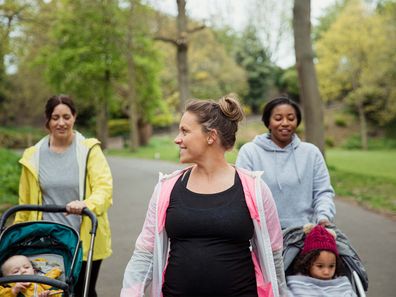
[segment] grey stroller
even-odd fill
[[[368,290],[368,278],[367,273],[357,253],[344,233],[334,225],[326,228],[333,229],[337,236],[336,238],[337,248],[341,259],[344,265],[346,274],[357,296],[362,297],[366,296],[365,292]],[[294,227],[283,230],[283,239],[284,243],[283,254],[284,267],[286,276],[292,275],[294,274],[293,267],[294,261],[302,249],[304,244],[305,234],[302,226],[300,227]]]

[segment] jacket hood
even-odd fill
[[[39,164],[39,150],[41,145],[48,143],[49,139],[49,135],[45,135],[39,142],[25,150],[19,162],[21,164],[29,169],[33,174],[38,179],[38,172],[37,172]],[[100,144],[100,141],[95,138],[85,138],[82,134],[75,130],[75,135],[77,143],[82,143],[86,151],[90,150],[94,146]]]
[[[276,164],[275,168],[273,168],[275,176],[276,182],[280,191],[282,191],[282,186],[279,180],[278,173],[279,169],[278,158],[277,154],[280,153],[284,154],[284,153],[292,155],[293,164],[295,172],[298,178],[299,183],[301,184],[301,177],[298,171],[296,158],[294,152],[297,148],[300,145],[301,141],[297,135],[293,134],[291,143],[289,143],[285,148],[281,148],[271,140],[269,133],[265,133],[255,137],[253,141],[258,146],[266,151],[273,152]]]
[[[293,134],[291,143],[286,146],[287,147],[281,148],[272,141],[270,137],[270,133],[265,133],[260,135],[259,135],[254,138],[253,142],[263,149],[267,151],[274,152],[282,152],[289,151],[293,148],[294,150],[298,147],[301,142],[300,138],[295,134]]]

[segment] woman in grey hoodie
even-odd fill
[[[254,140],[242,146],[237,157],[236,166],[253,171],[264,171],[262,177],[271,190],[276,203],[282,229],[303,225],[307,223],[315,223],[326,225],[334,222],[335,212],[335,207],[333,199],[335,194],[330,182],[330,176],[324,159],[319,149],[313,144],[301,141],[295,132],[301,121],[301,112],[299,106],[289,98],[279,97],[267,102],[261,119],[270,132],[256,136]]]

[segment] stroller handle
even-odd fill
[[[69,288],[67,283],[54,279],[45,276],[31,275],[14,275],[10,276],[5,276],[0,278],[0,285],[12,283],[17,282],[28,282],[44,284],[61,289],[66,292],[69,292]]]
[[[23,205],[17,205],[12,207],[5,211],[1,217],[0,222],[0,229],[2,232],[5,227],[6,222],[9,217],[15,213],[21,211],[36,211],[56,213],[63,212],[69,213],[68,212],[65,205],[39,205],[25,204]],[[89,217],[91,221],[91,234],[96,234],[97,227],[98,223],[97,224],[97,219],[94,213],[85,207],[82,211],[81,215],[85,215]]]

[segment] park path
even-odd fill
[[[112,229],[113,255],[103,262],[97,286],[100,297],[109,297],[118,296],[121,289],[124,269],[132,253],[135,241],[141,229],[151,194],[158,179],[158,172],[170,173],[174,170],[183,167],[179,164],[162,161],[145,160],[116,157],[108,157],[109,163],[112,170],[114,182],[114,190],[113,207],[109,210],[110,221]],[[368,272],[369,278],[369,286],[368,297],[396,297],[396,284],[394,280],[396,273],[396,222],[343,201],[337,200],[337,225],[349,238],[362,260]]]

